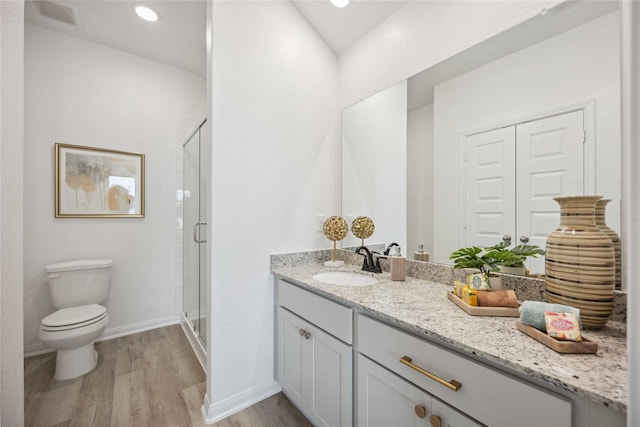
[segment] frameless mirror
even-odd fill
[[[607,209],[607,224],[618,232],[620,198],[619,19],[617,2],[570,2],[529,20],[409,79],[406,83],[407,103],[401,107],[399,97],[387,106],[379,105],[394,92],[405,86],[403,82],[343,111],[343,216],[368,215],[376,222],[375,242],[403,241],[403,252],[410,257],[420,243],[435,262],[450,263],[448,256],[457,248],[474,244],[498,243],[506,233],[518,244],[521,237],[543,247],[546,236],[559,225],[559,210],[552,198],[561,195],[598,194],[612,200]],[[392,132],[399,137],[401,132],[388,129],[391,124],[383,119],[405,117],[406,140],[402,144],[383,136]],[[562,136],[567,125],[580,144],[568,150]],[[508,151],[494,149],[504,144],[512,146]],[[370,104],[378,109],[368,118]],[[473,208],[483,204],[491,208],[482,210]],[[531,270],[545,269],[538,264]],[[392,107],[405,110],[391,112]]]
[[[342,116],[342,214],[351,228],[352,221],[358,216],[367,216],[373,219],[375,226],[375,232],[370,241],[380,243],[388,243],[395,242],[405,249],[407,205],[406,180],[407,98],[407,83],[404,81],[344,110]],[[343,247],[357,246],[362,242],[350,233],[343,241]]]

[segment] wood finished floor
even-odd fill
[[[102,342],[95,344],[99,354],[98,366],[90,373],[74,380],[54,382],[55,353],[25,359],[25,426],[30,427],[86,427],[90,426],[139,427],[151,426],[158,427],[204,426],[200,410],[205,392],[205,375],[179,325],[175,325]],[[281,392],[215,424],[218,427],[249,427],[312,426]]]

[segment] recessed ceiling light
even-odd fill
[[[342,8],[348,5],[350,1],[351,0],[330,0],[333,5],[338,8]]]
[[[152,9],[146,6],[145,6],[140,5],[135,7],[135,11],[138,16],[143,19],[150,22],[154,22],[158,20],[158,14]]]

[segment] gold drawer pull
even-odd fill
[[[435,375],[412,363],[412,359],[408,356],[404,356],[399,359],[400,362],[422,374],[430,378],[454,391],[458,391],[462,385],[462,384],[454,380],[447,381]]]
[[[414,409],[417,416],[422,419],[426,417],[427,412],[425,406],[420,405],[416,405]]]
[[[429,419],[432,427],[441,427],[441,418],[435,415],[431,415]]]

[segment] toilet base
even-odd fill
[[[54,377],[55,381],[61,381],[73,379],[81,376],[91,371],[96,367],[98,359],[98,354],[94,347],[94,341],[78,348],[69,350],[57,350],[56,365]]]

